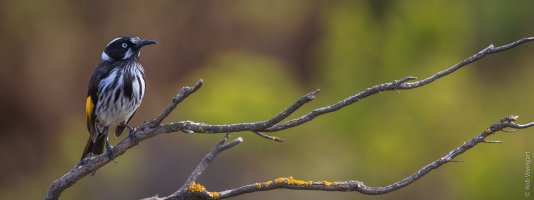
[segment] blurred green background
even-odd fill
[[[42,199],[49,185],[78,162],[88,136],[85,124],[84,107],[87,83],[105,45],[113,38],[124,35],[134,35],[159,41],[158,45],[145,48],[141,57],[148,81],[147,94],[132,124],[137,126],[159,114],[182,85],[191,85],[202,77],[205,81],[205,86],[181,105],[166,121],[191,120],[218,124],[264,120],[279,112],[299,97],[317,88],[322,90],[317,99],[293,115],[303,114],[314,108],[330,104],[373,85],[412,75],[423,78],[452,65],[491,44],[501,45],[534,34],[534,1],[360,1],[340,0],[326,1],[282,0],[260,1],[235,0],[231,1],[65,1],[11,1],[5,0],[0,2],[0,121],[2,129],[0,136],[0,199]],[[244,137],[244,143],[220,155],[198,181],[212,192],[284,176],[307,180],[360,180],[371,186],[383,186],[402,179],[466,141],[506,115],[520,115],[520,122],[533,121],[534,43],[490,56],[428,86],[408,91],[382,93],[298,127],[273,134],[288,140],[284,143],[275,143],[246,132],[231,134]],[[525,152],[534,152],[534,128],[512,134],[500,133],[490,139],[503,140],[504,144],[481,144],[458,158],[466,162],[446,164],[408,187],[385,195],[370,196],[354,193],[279,190],[243,195],[236,199],[524,199]],[[175,133],[158,136],[145,141],[98,171],[97,175],[84,178],[62,194],[63,199],[137,199],[158,194],[167,195],[178,189],[202,157],[223,136]]]

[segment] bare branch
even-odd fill
[[[202,86],[203,82],[202,78],[192,87],[184,86],[172,100],[170,105],[157,117],[153,120],[149,122],[147,126],[150,127],[154,127],[160,124],[176,107],[179,103],[180,103],[191,94],[195,92]]]
[[[464,162],[452,160],[456,157],[464,153],[478,144],[483,143],[488,136],[509,127],[520,127],[522,129],[530,127],[532,123],[526,124],[515,124],[516,116],[509,116],[502,119],[477,135],[457,148],[452,150],[442,157],[425,166],[413,174],[399,181],[389,185],[381,187],[373,187],[365,185],[363,182],[355,180],[343,181],[319,181],[299,180],[292,177],[283,177],[268,181],[250,184],[236,188],[231,189],[218,192],[209,192],[201,185],[194,183],[194,186],[203,188],[202,191],[196,190],[190,190],[184,191],[180,194],[176,193],[162,199],[185,199],[185,197],[195,199],[224,199],[248,193],[280,189],[303,190],[336,191],[347,192],[352,191],[370,195],[378,195],[392,192],[407,186],[427,174],[431,171],[449,162]]]
[[[508,127],[516,129],[521,129],[530,127],[534,126],[534,122],[530,122],[532,123],[524,124],[512,124]]]
[[[483,140],[482,143],[488,143],[493,144],[500,143],[504,143],[501,141],[492,141],[494,140],[489,141]]]
[[[488,53],[496,53],[510,49],[517,46],[534,40],[534,37],[527,37],[516,41],[509,44],[494,48]]]
[[[207,168],[209,164],[217,155],[223,151],[231,148],[243,142],[243,138],[239,137],[227,143],[230,133],[226,133],[222,140],[216,144],[214,148],[207,154],[203,158],[189,177],[182,187],[175,192],[169,196],[164,198],[160,198],[156,196],[154,197],[146,198],[146,200],[167,199],[190,199],[194,196],[199,196],[199,198],[212,198],[211,194],[207,193],[198,195],[199,194],[191,194],[190,190],[191,191],[195,191],[200,190],[206,191],[204,187],[200,185],[195,183],[198,178]]]
[[[317,117],[343,108],[369,96],[385,91],[411,89],[426,85],[459,69],[464,66],[481,59],[489,54],[501,52],[534,40],[534,37],[529,37],[498,47],[489,46],[476,54],[449,68],[420,81],[412,82],[416,78],[410,76],[402,79],[382,84],[376,85],[354,95],[346,98],[334,104],[315,109],[304,115],[294,119],[281,123],[280,122],[288,117],[305,104],[314,99],[319,90],[314,91],[307,94],[302,97],[293,104],[280,113],[267,120],[257,122],[215,125],[189,121],[184,121],[165,124],[160,124],[176,107],[180,103],[191,94],[198,90],[202,85],[202,79],[192,87],[183,87],[173,99],[170,105],[157,117],[153,120],[136,129],[134,133],[138,141],[134,141],[127,137],[117,144],[112,150],[113,156],[118,157],[137,144],[141,141],[163,133],[168,133],[181,131],[187,133],[224,133],[246,131],[250,131],[265,138],[275,140],[273,137],[262,133],[263,132],[273,132],[282,130],[297,126],[310,121]],[[76,165],[64,175],[60,178],[54,181],[47,192],[45,199],[58,199],[61,193],[82,178],[94,172],[106,164],[111,161],[106,154],[86,158]],[[359,190],[366,191],[387,191],[388,185],[382,190],[364,190],[368,187],[358,182],[352,182],[340,182],[338,188],[352,188],[351,185],[361,185]],[[534,123],[524,124],[519,124],[509,123],[507,127],[515,129],[520,129],[534,126]],[[191,182],[188,186],[187,191],[202,191],[201,185]],[[281,188],[302,187],[299,185],[286,183],[272,184]],[[212,198],[220,194],[204,193],[201,192],[187,198],[197,197],[200,193],[202,197],[208,197]],[[407,179],[398,183],[406,185],[412,182],[406,183]],[[321,186],[312,181],[313,188]],[[422,168],[428,170],[422,172],[426,173],[435,168]],[[232,146],[222,145],[229,148]],[[269,190],[267,186],[264,190]]]
[[[416,79],[415,77],[409,76],[399,80],[395,80],[390,82],[376,85],[342,100],[335,104],[330,105],[315,109],[308,113],[300,117],[272,126],[263,122],[239,123],[235,124],[215,125],[186,121],[179,122],[162,125],[155,131],[167,132],[174,132],[184,128],[196,133],[221,133],[247,131],[254,130],[264,132],[274,132],[294,127],[310,121],[319,116],[336,111],[344,107],[352,104],[370,96],[384,91],[401,90],[411,89],[423,86],[441,78],[456,71],[464,66],[484,58],[486,55],[504,51],[520,45],[534,40],[534,37],[527,37],[509,44],[497,47],[490,45],[479,52],[448,68],[420,81],[412,82],[408,82]]]
[[[174,193],[177,194],[186,189],[187,186],[196,181],[201,174],[207,169],[208,165],[217,155],[223,151],[233,147],[237,145],[238,144],[243,142],[243,139],[240,137],[237,138],[228,143],[226,143],[228,139],[229,135],[229,133],[227,133],[221,141],[204,157],[190,176],[185,183],[179,190]]]
[[[50,187],[45,196],[45,199],[58,199],[61,193],[82,178],[88,175],[97,172],[95,171],[111,161],[107,155],[105,154],[89,157],[77,164],[64,175],[60,178],[52,182]],[[200,80],[192,87],[183,87],[173,99],[172,103],[168,107],[167,109],[155,119],[136,130],[133,134],[136,134],[137,141],[131,140],[131,137],[127,137],[118,144],[112,149],[113,154],[118,157],[127,151],[126,150],[138,144],[138,142],[154,136],[156,134],[148,134],[155,129],[153,129],[154,124],[157,126],[164,118],[168,116],[175,107],[188,96],[200,88],[202,84],[202,80]]]
[[[261,137],[266,139],[271,140],[278,142],[283,142],[286,140],[278,137],[272,136],[265,134],[262,133],[258,131],[251,131]]]

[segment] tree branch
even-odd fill
[[[310,121],[319,116],[336,111],[344,107],[352,104],[372,95],[385,91],[392,91],[411,89],[423,86],[452,73],[465,66],[481,59],[490,54],[501,52],[534,40],[534,37],[528,37],[516,41],[509,44],[497,47],[490,45],[479,52],[448,68],[420,81],[412,82],[408,82],[416,79],[417,77],[409,76],[399,80],[395,80],[390,82],[376,85],[356,94],[339,101],[338,103],[315,109],[308,113],[302,116],[274,126],[257,122],[222,125],[214,125],[185,121],[168,124],[161,126],[159,131],[166,132],[175,132],[187,126],[186,130],[190,130],[196,133],[216,133],[235,132],[253,130],[264,132],[274,132],[294,127]]]
[[[344,192],[353,191],[370,195],[378,195],[392,192],[407,186],[425,175],[431,171],[449,162],[454,162],[454,158],[464,153],[478,144],[485,142],[485,138],[500,131],[505,131],[505,128],[523,129],[534,126],[534,122],[526,124],[516,124],[517,116],[509,116],[502,119],[477,135],[473,138],[457,148],[449,152],[444,156],[436,160],[425,166],[413,174],[399,181],[389,185],[381,187],[371,187],[364,184],[363,182],[355,180],[343,181],[307,181],[295,179],[292,177],[283,177],[263,182],[250,184],[235,188],[218,192],[209,192],[201,185],[192,182],[188,182],[189,188],[182,187],[179,193],[175,193],[167,197],[161,198],[154,197],[151,199],[223,199],[249,193],[279,189],[304,190],[335,191],[340,191]],[[197,188],[203,188],[199,191]],[[200,174],[193,173],[198,176]]]
[[[217,155],[223,151],[233,147],[243,142],[243,139],[240,137],[237,138],[228,143],[226,143],[228,139],[229,135],[229,133],[227,133],[221,141],[204,157],[190,176],[185,183],[175,194],[177,194],[184,190],[187,186],[196,181],[201,174],[206,170],[208,165]]]
[[[416,78],[409,76],[402,79],[376,85],[354,95],[346,98],[334,104],[315,109],[308,113],[297,118],[281,123],[280,122],[288,117],[305,104],[314,99],[319,90],[308,93],[280,113],[265,121],[232,124],[214,125],[199,122],[183,121],[166,124],[160,124],[176,107],[182,101],[202,86],[202,79],[192,87],[183,87],[173,99],[171,103],[161,114],[151,121],[146,123],[134,131],[138,142],[160,134],[181,131],[187,133],[225,133],[245,131],[251,131],[262,137],[276,141],[278,139],[260,132],[274,132],[297,126],[310,121],[317,117],[343,108],[369,96],[385,91],[411,89],[423,86],[454,72],[464,66],[481,59],[487,55],[504,51],[534,40],[534,37],[529,37],[498,47],[491,45],[474,55],[448,68],[420,81],[412,82]],[[417,176],[414,180],[408,178],[388,186],[376,188],[369,187],[360,182],[355,181],[341,182],[332,183],[326,181],[322,182],[302,181],[291,178],[276,179],[272,182],[265,182],[259,185],[258,191],[271,190],[276,188],[305,189],[324,188],[329,191],[359,191],[366,194],[379,194],[386,193],[405,186],[421,176]],[[61,193],[82,178],[96,171],[110,161],[107,155],[103,154],[86,158],[76,165],[64,175],[53,182],[46,194],[45,199],[58,199]],[[229,197],[250,191],[251,185],[218,193],[204,193],[205,188],[193,182],[205,169],[210,161],[219,153],[224,150],[219,143],[202,161],[194,172],[188,181],[192,180],[186,190],[181,188],[177,194],[188,194],[187,198],[199,197],[200,199]],[[138,143],[126,137],[111,150],[117,158]],[[490,133],[478,140],[479,135],[472,140],[472,145],[462,146],[452,151],[451,159],[479,143],[492,132],[503,130],[495,126]],[[434,162],[426,166],[414,175],[421,173],[425,174],[451,160],[443,162]],[[507,123],[506,127],[518,129],[532,127],[534,123],[524,124]],[[229,148],[238,144],[234,141],[221,145]],[[185,196],[176,196],[172,199],[179,199]]]
[[[180,103],[191,94],[195,92],[201,87],[203,83],[203,79],[200,79],[194,86],[190,87],[186,86],[181,89],[178,94],[174,97],[173,98],[170,105],[157,117],[153,120],[144,125],[147,127],[155,127],[161,123],[176,107],[179,103]]]
[[[77,164],[64,175],[57,180],[53,181],[45,196],[45,199],[58,199],[61,193],[82,178],[95,172],[100,168],[111,161],[106,154],[96,155],[97,156],[88,157]],[[202,80],[200,80],[192,87],[183,87],[173,99],[170,106],[156,118],[135,131],[136,132],[132,133],[136,135],[137,141],[133,141],[130,137],[127,137],[118,144],[112,149],[112,151],[116,158],[125,153],[127,149],[131,148],[136,145],[141,141],[157,135],[149,133],[154,130],[154,124],[159,124],[163,119],[169,115],[176,106],[179,103],[188,96],[198,90],[202,85]],[[137,133],[141,131],[141,135]]]

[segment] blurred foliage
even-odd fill
[[[350,1],[346,0],[326,1],[112,1],[0,1],[0,88],[4,95],[0,102],[2,128],[0,158],[0,199],[40,199],[51,182],[76,164],[87,138],[83,112],[87,81],[105,44],[119,35],[134,35],[159,41],[158,45],[143,50],[142,60],[148,78],[148,92],[139,111],[132,122],[137,125],[158,115],[179,88],[203,78],[206,85],[180,105],[166,121],[191,120],[217,124],[264,120],[276,114],[301,96],[317,88],[322,89],[315,100],[294,115],[303,114],[314,108],[331,104],[373,85],[412,75],[423,78],[452,65],[491,44],[500,45],[533,34],[534,1]],[[219,190],[283,176],[315,180],[361,180],[372,186],[386,185],[405,177],[454,148],[506,115],[518,114],[521,122],[534,121],[534,94],[531,87],[534,83],[534,44],[528,44],[509,51],[490,56],[430,85],[412,90],[378,94],[301,126],[273,134],[288,140],[281,144],[265,140],[249,133],[234,133],[232,137],[243,136],[246,142],[217,158],[199,181],[210,190]],[[523,199],[525,152],[533,150],[534,136],[531,129],[511,134],[499,133],[491,139],[506,141],[502,144],[481,144],[457,159],[465,162],[447,164],[404,189],[383,196],[367,196],[359,194],[280,190],[246,195],[234,199]],[[63,194],[63,199],[136,199],[157,194],[168,194],[179,188],[199,160],[223,135],[184,135],[179,133],[159,136],[143,142],[118,159],[119,163],[106,165],[94,176],[84,178]]]

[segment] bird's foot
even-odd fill
[[[108,155],[109,159],[113,161],[115,163],[117,163],[113,154],[113,147],[108,143],[106,143],[106,154]]]
[[[135,134],[136,129],[128,126],[125,126],[128,128],[129,132],[128,135],[129,133],[129,137],[134,143],[138,143],[137,136]]]

